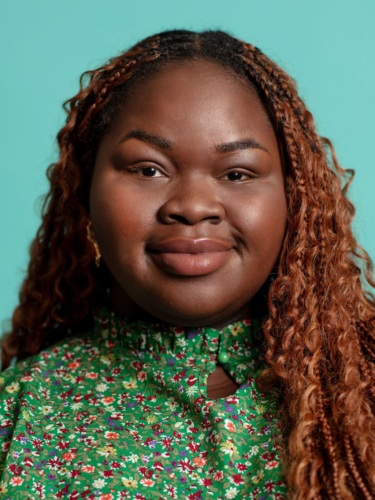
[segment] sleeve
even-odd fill
[[[6,460],[8,451],[11,445],[14,429],[17,422],[18,415],[22,410],[21,406],[22,384],[22,379],[25,374],[26,367],[24,361],[18,364],[10,367],[0,374],[0,475],[2,474]]]

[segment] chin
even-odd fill
[[[233,308],[232,304],[224,304],[219,308],[212,308],[212,301],[209,307],[202,307],[203,303],[188,303],[184,302],[183,304],[156,304],[151,308],[145,308],[151,315],[171,324],[189,327],[197,327],[215,325],[220,324],[224,325],[232,322],[239,318],[243,319],[251,315],[245,313],[250,309],[244,307],[239,311],[237,307]]]

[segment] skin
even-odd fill
[[[221,326],[242,318],[259,315],[254,299],[276,263],[285,233],[287,214],[281,156],[275,134],[264,107],[252,86],[227,69],[205,60],[170,64],[133,89],[99,145],[90,193],[90,208],[94,231],[102,256],[114,279],[111,292],[114,309],[119,313],[135,316],[147,314],[171,323],[188,326]],[[218,242],[226,247],[207,256],[201,251],[198,256],[154,252],[155,248],[169,241],[193,245],[198,241]]]

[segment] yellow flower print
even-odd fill
[[[132,454],[126,459],[132,463],[137,463],[139,461],[139,457],[138,455],[133,453],[134,454]]]
[[[250,457],[256,455],[259,451],[259,447],[255,445],[251,447],[249,453]]]
[[[266,410],[266,409],[265,405],[261,404],[257,404],[256,406],[255,404],[255,409],[259,414],[263,414]]]
[[[153,338],[158,342],[162,342],[162,336],[160,332],[156,332],[158,333],[153,334]]]
[[[230,325],[229,331],[230,329],[231,334],[236,337],[239,333],[240,334],[244,332],[244,330],[240,325],[236,324],[231,326]]]
[[[164,404],[171,410],[173,411],[174,410],[177,408],[177,402],[173,399],[175,398],[169,398]]]
[[[238,492],[238,489],[235,487],[229,487],[231,488],[227,489],[225,496],[225,499],[232,499],[236,497]]]
[[[187,396],[191,397],[192,396],[198,392],[198,388],[195,386],[191,386],[187,388],[186,391]]]
[[[129,390],[131,389],[135,389],[137,386],[137,380],[133,378],[126,381],[123,381],[123,386],[126,387],[124,388]]]
[[[137,486],[137,482],[131,477],[129,478],[122,478],[122,482],[125,487],[128,488],[135,488]]]
[[[111,354],[106,354],[108,355],[101,356],[100,359],[101,362],[107,365],[109,365],[114,358],[115,357]]]
[[[117,455],[117,451],[111,446],[107,445],[97,449],[97,453],[103,456],[107,456],[107,457],[111,456],[113,457]]]
[[[22,409],[21,411],[23,418],[26,422],[30,421],[31,417],[29,412],[25,409]]]
[[[150,414],[148,415],[147,415],[146,419],[149,424],[153,424],[154,423],[158,421],[156,420],[158,420],[156,415],[154,414]]]
[[[106,484],[104,479],[96,479],[93,483],[94,488],[100,489],[104,487],[105,485]]]
[[[228,455],[232,458],[238,457],[239,456],[237,447],[234,444],[231,440],[225,440],[220,446],[221,451]]]
[[[176,339],[176,345],[180,347],[184,347],[186,346],[186,342],[185,337],[184,339],[181,335],[181,337],[178,337],[177,341]]]
[[[256,475],[251,478],[255,485],[256,484],[257,484],[263,479],[264,475],[263,471],[259,471]]]
[[[5,388],[8,393],[13,393],[18,391],[20,387],[18,382],[14,382]]]
[[[42,412],[45,416],[46,415],[52,412],[53,410],[52,406],[42,406]]]

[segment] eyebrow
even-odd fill
[[[242,140],[225,143],[219,145],[215,148],[217,152],[224,153],[228,153],[233,152],[238,150],[251,149],[259,149],[268,153],[269,153],[268,149],[264,146],[259,143],[255,140],[251,138],[247,138]]]
[[[141,129],[133,129],[121,138],[120,142],[124,142],[129,139],[134,138],[151,144],[163,149],[172,149],[173,143],[167,139],[149,133]],[[267,148],[259,143],[255,139],[249,138],[222,144],[216,146],[215,150],[220,153],[230,153],[238,150],[253,149],[259,149],[268,153],[269,153]]]
[[[173,145],[170,141],[166,139],[149,133],[141,129],[133,129],[122,137],[120,141],[121,142],[134,138],[151,144],[163,149],[171,149]]]

